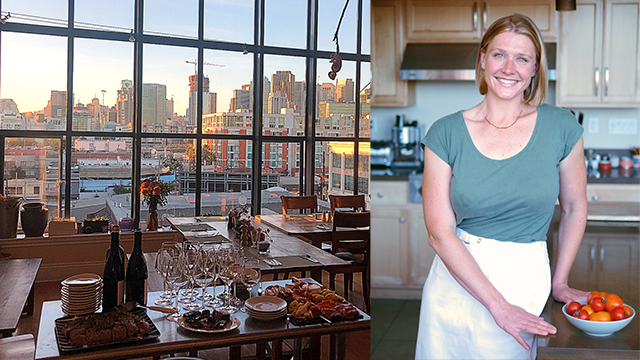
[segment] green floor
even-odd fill
[[[406,360],[412,360],[414,359],[420,307],[420,300],[371,299],[371,360],[385,359]]]

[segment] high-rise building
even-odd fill
[[[210,92],[209,94],[208,105],[209,112],[207,113],[216,113],[217,111],[217,93],[213,92]]]
[[[335,87],[333,83],[323,83],[319,86],[318,97],[318,101],[324,101],[335,100]]]
[[[277,71],[272,76],[271,83],[272,81],[272,86],[271,93],[281,92],[289,103],[293,103],[294,96],[294,91],[293,87],[295,82],[295,75],[291,73],[291,71],[287,70],[285,71]]]
[[[285,95],[281,92],[273,92],[269,94],[268,109],[267,113],[272,114],[280,114],[282,108],[287,108],[287,99]]]
[[[146,127],[146,131],[155,132],[156,130],[161,131],[162,127],[166,122],[166,85],[160,84],[143,84],[142,95],[142,125]]]
[[[166,117],[167,119],[171,119],[173,118],[174,108],[174,102],[173,98],[166,100]]]
[[[235,112],[238,110],[249,110],[250,102],[250,92],[248,89],[244,90],[245,89],[233,89],[233,95],[230,100],[229,109],[230,112]]]
[[[195,125],[197,123],[196,119],[197,111],[197,74],[189,75],[189,106],[187,110],[187,123],[191,125]],[[206,114],[210,113],[209,108],[209,92],[210,82],[208,77],[204,75],[203,82],[203,98],[207,100],[203,102],[203,106],[202,113]]]
[[[263,112],[267,111],[268,107],[269,100],[269,96],[271,89],[271,82],[267,76],[263,76],[263,94],[262,92],[263,99]],[[254,96],[252,88],[253,90],[253,82],[251,81],[249,86],[250,96],[250,102],[249,109],[253,112]]]
[[[45,109],[45,116],[56,119],[66,119],[66,104],[67,100],[66,91],[51,90],[51,97]]]
[[[133,119],[133,100],[134,94],[133,81],[125,79],[121,81],[121,88],[117,92],[116,106],[117,110],[117,123],[122,125],[131,124]]]
[[[293,100],[293,107],[297,113],[304,114],[305,110],[306,98],[306,83],[303,81],[299,81],[294,83]]]
[[[18,114],[19,112],[18,107],[14,100],[12,99],[0,99],[0,114]]]
[[[338,83],[336,89],[336,100],[339,102],[354,102],[354,83],[352,79],[346,78],[348,79],[341,79]]]

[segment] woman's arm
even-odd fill
[[[556,329],[541,318],[527,312],[522,308],[509,304],[486,277],[475,260],[460,240],[455,234],[456,221],[450,198],[450,183],[452,175],[451,167],[429,149],[425,148],[425,160],[422,191],[424,216],[427,229],[429,244],[443,261],[452,275],[460,285],[489,310],[498,325],[517,340],[525,349],[529,350],[529,346],[517,332],[522,331],[540,335],[555,333]]]
[[[567,283],[569,274],[582,240],[586,225],[587,211],[586,182],[587,177],[584,158],[583,139],[581,138],[566,158],[559,164],[560,186],[559,200],[561,211],[558,238],[557,258],[552,281],[552,294],[557,301],[568,302],[572,300],[586,299],[588,293],[586,292],[569,288]]]

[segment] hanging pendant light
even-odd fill
[[[556,11],[575,11],[576,9],[576,0],[556,0]]]

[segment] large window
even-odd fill
[[[370,127],[369,0],[350,0],[341,20],[345,0],[186,0],[182,1],[156,0],[73,1],[72,10],[66,0],[0,0],[0,134],[3,182],[0,193],[48,203],[50,214],[81,219],[107,215],[113,223],[128,215],[144,229],[148,213],[139,191],[141,181],[151,176],[176,184],[167,204],[159,208],[160,217],[209,214],[224,215],[233,207],[250,203],[253,212],[279,211],[279,194],[317,194],[322,202],[332,193],[369,193],[368,163]],[[337,49],[334,36],[340,20],[339,41],[342,67],[332,79],[329,75]]]

